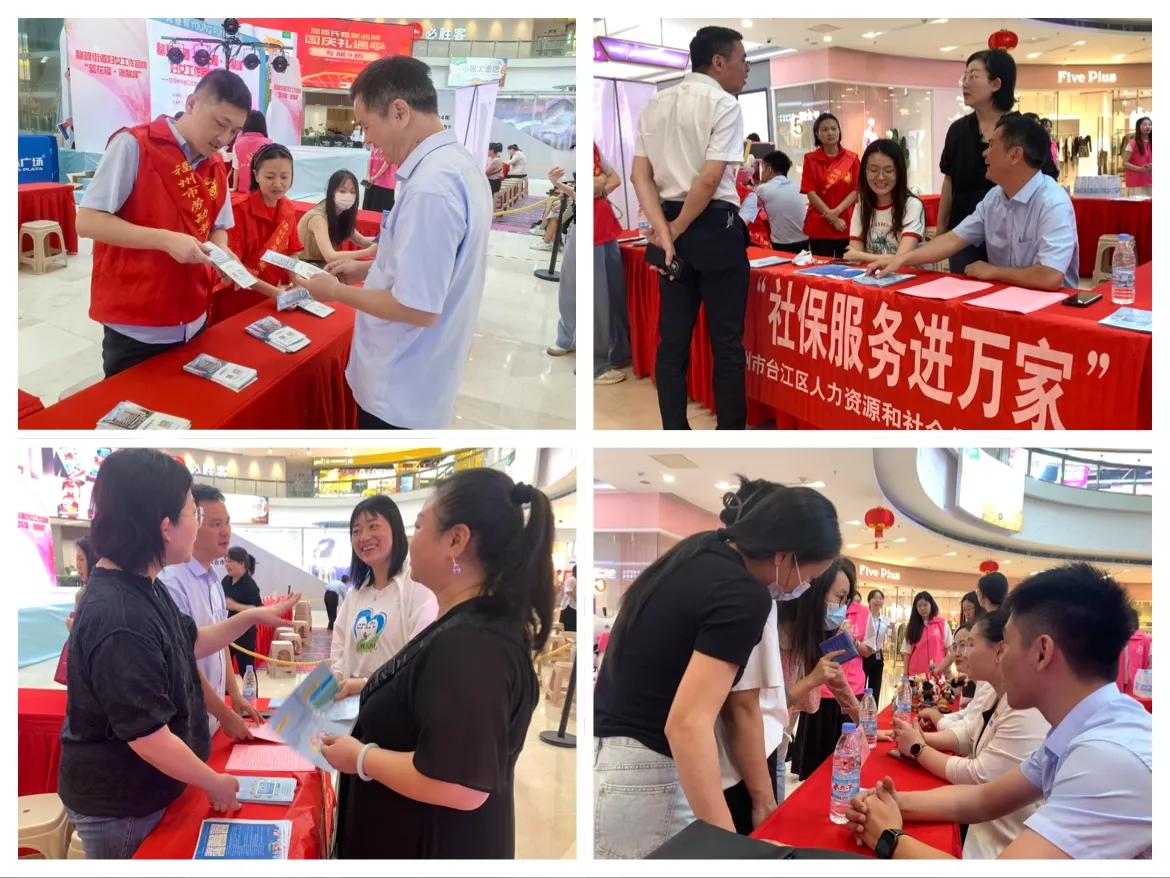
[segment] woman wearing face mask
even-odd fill
[[[330,653],[333,675],[342,684],[338,699],[360,694],[370,675],[396,655],[411,639],[435,620],[438,608],[435,594],[411,578],[408,563],[408,542],[401,514],[393,500],[384,494],[363,499],[352,511],[350,521],[352,556],[350,571],[354,586],[337,611]]]
[[[284,145],[269,143],[249,154],[248,164],[251,182],[232,196],[234,224],[228,231],[228,247],[258,281],[252,288],[244,289],[227,279],[218,285],[213,294],[209,324],[218,323],[269,298],[274,298],[295,279],[289,271],[262,261],[263,254],[270,250],[288,256],[302,250],[294,206],[287,195],[293,181],[293,158]]]
[[[723,793],[715,731],[716,718],[738,727],[737,712],[725,709],[769,617],[774,599],[788,600],[808,591],[808,578],[819,574],[836,558],[842,544],[836,511],[829,499],[812,489],[775,486],[730,526],[689,536],[649,566],[625,592],[595,690],[595,856],[608,859],[644,857],[697,818],[732,832],[736,828]],[[745,761],[765,758],[764,743],[757,738]],[[758,715],[743,735],[761,732]]]
[[[325,199],[301,217],[296,233],[305,246],[297,258],[315,264],[331,263],[340,260],[359,260],[374,256],[378,250],[375,243],[356,230],[358,182],[354,174],[344,169],[335,172],[328,181]],[[340,249],[347,240],[360,249],[345,251]]]
[[[967,643],[966,668],[971,679],[988,683],[995,691],[995,700],[986,712],[970,714],[963,722],[946,731],[925,733],[916,726],[895,720],[894,738],[898,751],[914,758],[926,771],[953,784],[986,784],[1013,770],[1043,744],[1051,727],[1037,709],[1015,710],[1007,701],[1001,664],[1005,623],[1009,614],[1000,609],[979,618],[974,625]],[[1022,832],[1025,820],[1040,806],[1038,801],[997,820],[972,825],[967,832],[963,849],[963,859],[994,859]]]
[[[822,113],[816,120],[813,127],[815,150],[805,154],[800,191],[807,195],[809,204],[803,231],[809,239],[810,251],[816,256],[842,258],[849,244],[849,232],[854,206],[858,198],[858,186],[861,167],[858,155],[840,145],[842,134],[839,121],[830,113]]]
[[[921,591],[914,596],[913,611],[907,623],[902,652],[906,659],[906,676],[912,676],[939,672],[944,658],[952,643],[952,634],[944,619],[940,616],[937,604],[929,592]]]
[[[786,676],[796,677],[798,668],[810,668],[822,657],[819,644],[842,631],[863,630],[867,608],[852,601],[857,592],[855,567],[849,559],[839,558],[812,583],[809,602],[781,608],[781,646],[794,670]],[[860,699],[865,687],[864,671],[860,657],[840,665],[840,675],[832,675],[832,687],[825,682],[817,689],[803,690],[790,686],[790,698],[795,698],[798,708],[789,724],[796,730],[792,745],[792,772],[803,780],[813,773],[832,753],[840,737],[844,716],[855,722],[859,721]],[[800,714],[799,728],[795,723],[796,713]]]

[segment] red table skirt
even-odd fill
[[[1150,429],[1152,425],[1152,337],[1097,325],[1116,309],[1107,296],[1087,309],[1054,305],[1027,316],[968,306],[963,301],[992,293],[1003,284],[951,301],[926,300],[846,281],[795,275],[792,265],[752,269],[745,327],[749,424],[758,424],[775,415],[777,428],[862,429],[1039,429],[1096,429]],[[653,377],[659,318],[659,277],[645,262],[642,248],[621,245],[628,291],[634,375]],[[710,342],[702,308],[692,337],[688,396],[714,412]],[[1152,265],[1138,267],[1135,308],[1152,309]],[[946,371],[940,387],[938,370],[925,371],[933,337],[946,336]],[[852,324],[856,361],[851,368],[846,323]],[[1072,358],[1054,371],[1045,355]],[[984,366],[975,368],[976,339],[982,344]],[[771,255],[771,251],[748,248],[749,259]],[[885,326],[893,326],[893,342],[881,341]],[[931,272],[915,272],[924,280],[939,276]],[[895,371],[878,353],[898,364]],[[998,386],[992,366],[999,366]]]
[[[1076,218],[1079,244],[1079,274],[1083,277],[1093,277],[1097,248],[1100,235],[1127,233],[1135,237],[1138,264],[1152,261],[1152,200],[1132,201],[1095,198],[1071,197]],[[925,209],[927,227],[936,225],[941,195],[920,195]]]
[[[344,305],[334,304],[335,313],[323,320],[299,309],[277,312],[273,300],[268,300],[202,333],[190,342],[79,392],[19,422],[19,429],[55,430],[64,429],[93,430],[97,421],[122,401],[131,401],[146,408],[189,419],[193,429],[330,430],[357,429],[357,408],[345,378],[355,312]],[[202,352],[259,370],[259,376],[253,384],[238,393],[183,371],[183,366]],[[278,316],[282,322],[305,333],[311,341],[308,347],[294,354],[284,353],[246,334],[245,326],[266,316]]]
[[[70,254],[76,254],[78,250],[78,239],[76,227],[76,206],[73,185],[61,183],[31,183],[18,185],[18,227],[27,222],[42,220],[55,221],[61,226],[66,250]]]
[[[58,773],[61,755],[60,735],[65,716],[67,691],[63,689],[42,689],[20,688],[18,692],[18,796],[56,792],[58,788]]]
[[[24,391],[18,389],[18,420],[43,410],[44,406],[40,399]]]
[[[256,626],[257,631],[256,642],[256,652],[261,655],[268,656],[275,631],[273,626],[260,624]],[[281,600],[285,596],[275,595],[262,596],[263,606],[269,606]],[[292,621],[292,608],[282,618]]]
[[[829,818],[832,766],[830,757],[802,783],[771,816],[752,833],[753,838],[777,841],[803,848],[834,850],[875,856],[868,847],[858,847],[848,827],[832,823]],[[872,788],[883,778],[890,777],[898,791],[925,791],[949,785],[915,765],[910,765],[886,755],[895,746],[891,743],[879,743],[862,768],[861,782],[864,788]],[[957,858],[963,856],[958,823],[907,823],[904,828],[911,837]],[[879,728],[892,729],[892,705],[879,714]]]

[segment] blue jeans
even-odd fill
[[[145,816],[120,818],[83,816],[66,807],[66,813],[82,841],[86,859],[131,859],[145,838],[157,827],[165,812],[165,808]]]
[[[594,795],[595,857],[599,859],[640,859],[655,850],[696,819],[683,790],[676,765],[672,759],[657,753],[629,737],[595,738]]]
[[[575,268],[576,234],[577,226],[574,222],[567,231],[560,273],[558,292],[558,304],[560,316],[557,328],[556,346],[564,350],[575,350],[576,308],[576,283]]]
[[[620,249],[617,240],[593,247],[594,286],[593,292],[594,340],[594,378],[611,369],[622,369],[632,362],[627,288]]]

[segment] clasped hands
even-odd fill
[[[902,805],[891,778],[886,777],[872,789],[863,791],[853,798],[846,814],[848,828],[853,832],[856,845],[875,849],[883,832],[889,829],[903,829]]]

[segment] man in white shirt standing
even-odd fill
[[[796,254],[808,248],[808,237],[804,234],[803,226],[807,211],[807,197],[801,193],[799,181],[789,179],[787,175],[791,167],[791,159],[782,151],[774,151],[764,156],[761,161],[762,182],[756,189],[757,198],[767,213],[773,249]]]
[[[891,623],[882,614],[884,606],[884,593],[878,589],[872,589],[868,597],[869,614],[863,640],[858,645],[858,651],[862,657],[862,664],[866,677],[866,687],[872,689],[875,702],[880,705],[880,694],[884,671],[884,647]],[[783,155],[778,152],[770,155]]]
[[[749,67],[740,33],[725,27],[701,27],[689,46],[692,70],[678,85],[655,94],[639,118],[632,179],[642,211],[652,227],[647,238],[664,250],[667,267],[677,258],[682,265],[676,278],[661,270],[659,338],[655,367],[659,405],[664,429],[688,430],[687,383],[691,341],[700,306],[704,306],[713,359],[713,385],[718,429],[745,429],[747,416],[745,387],[746,359],[743,338],[750,272],[746,250],[748,242],[747,228],[738,215],[740,203],[734,180],[735,170],[743,163],[743,114],[735,97],[746,85]]]

